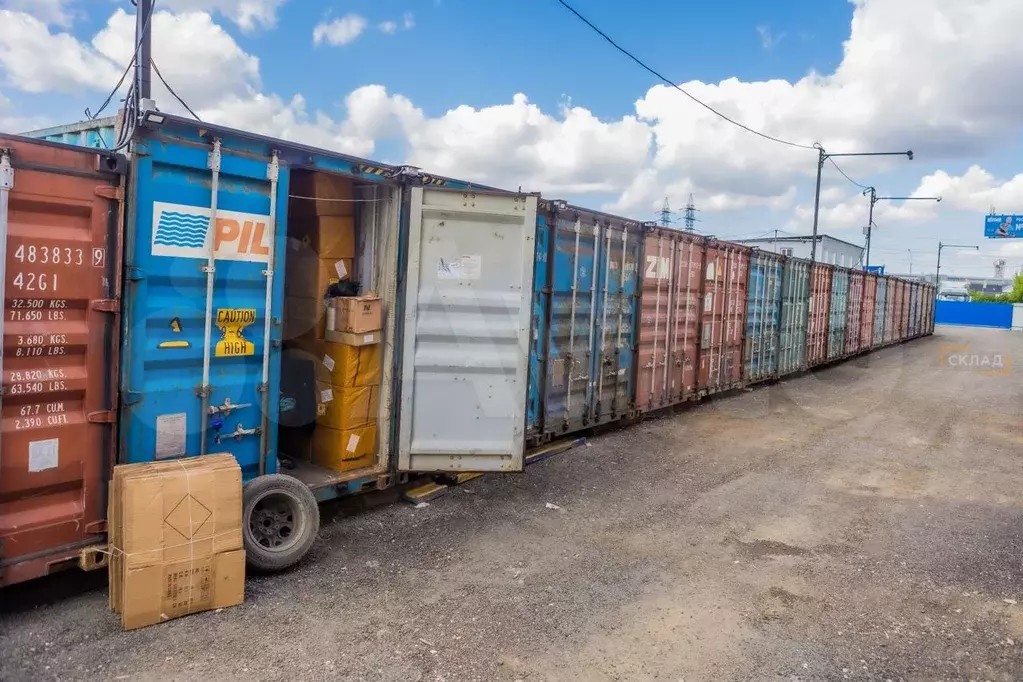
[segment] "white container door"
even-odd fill
[[[443,472],[510,472],[524,469],[524,437],[537,199],[528,195],[440,189],[412,188],[411,197],[400,414],[399,467],[402,471]]]

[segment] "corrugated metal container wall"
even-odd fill
[[[783,258],[773,253],[754,250],[750,255],[747,295],[744,364],[744,377],[747,382],[757,382],[776,377],[778,373],[778,360],[780,320],[780,308],[782,304],[782,286]]]
[[[934,326],[935,320],[934,316],[935,310],[935,288],[928,284],[925,290],[925,305],[926,303],[925,325],[924,334],[929,335],[934,334]]]
[[[900,312],[899,341],[905,341],[909,336],[910,293],[909,283],[905,281],[900,281],[901,295],[900,293],[901,314]]]
[[[829,332],[829,321],[833,273],[835,268],[829,264],[814,262],[812,276],[812,285],[808,318],[807,366],[812,367],[820,364],[828,358]]]
[[[863,298],[860,320],[860,342],[856,352],[866,351],[873,346],[873,333],[875,314],[878,276],[871,273],[864,273]]]
[[[695,395],[697,386],[696,368],[699,356],[699,329],[702,298],[702,267],[704,260],[705,240],[692,234],[659,227],[649,227],[644,238],[644,258],[641,269],[639,338],[636,365],[636,408],[643,412],[686,401]]]
[[[536,247],[534,263],[531,331],[526,426],[526,440],[529,445],[535,445],[543,441],[543,397],[545,389],[547,341],[548,337],[548,309],[550,286],[548,267],[550,254],[551,232],[548,213],[549,207],[547,202],[541,201],[538,206],[536,235],[535,239]]]
[[[888,286],[887,279],[883,276],[877,277],[875,306],[872,341],[872,347],[878,347],[883,345],[885,336],[885,314],[887,303],[887,294]]]
[[[78,549],[103,540],[107,484],[115,458],[121,259],[121,218],[125,160],[112,154],[0,135],[0,215],[0,235],[7,250],[0,279],[3,286],[2,357],[2,425],[0,441],[0,586],[41,576],[77,557]]]
[[[807,315],[811,266],[810,262],[802,259],[788,258],[785,263],[782,291],[781,326],[778,374],[784,375],[801,370],[806,364],[806,354],[808,323]]]
[[[899,292],[897,280],[892,277],[886,277],[887,287],[884,327],[884,344],[889,344],[894,343],[897,324],[896,314],[897,308],[896,304]]]
[[[742,386],[742,349],[746,303],[746,288],[748,269],[749,248],[726,242],[711,241],[707,245],[705,254],[703,299],[700,339],[699,391],[708,394]]]
[[[864,274],[862,270],[851,270],[849,274],[849,290],[846,317],[846,333],[843,354],[850,355],[858,352],[861,344],[861,320],[863,311],[864,293]]]
[[[607,215],[601,223],[599,271],[597,297],[595,364],[593,374],[596,378],[596,390],[592,416],[594,423],[606,423],[626,416],[634,407],[634,377],[636,334],[638,323],[638,267],[643,258],[643,233],[638,223]]]
[[[922,313],[921,302],[921,286],[918,282],[913,284],[912,307],[912,336],[915,338],[921,334],[921,317]]]
[[[828,360],[836,359],[842,356],[844,349],[848,303],[849,277],[849,271],[844,268],[836,267],[833,274],[829,320]]]
[[[117,115],[100,119],[90,120],[49,128],[25,132],[24,136],[36,139],[98,149],[109,150],[116,144],[118,121]]]

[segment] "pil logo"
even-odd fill
[[[210,231],[210,212],[207,208],[161,202],[153,202],[152,255],[157,256],[206,259],[212,238],[216,258],[220,260],[267,262],[270,254],[269,216],[239,212],[218,210],[215,228]]]

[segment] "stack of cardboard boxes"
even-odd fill
[[[350,182],[323,174],[312,174],[299,179],[293,188],[294,195],[317,198],[292,201],[295,208],[289,215],[289,243],[286,282],[285,337],[290,348],[301,350],[315,358],[317,417],[310,443],[306,434],[294,436],[306,441],[299,445],[290,443],[292,452],[305,453],[315,464],[341,472],[373,466],[377,451],[377,420],[381,374],[381,339],[382,315],[380,299],[372,294],[355,297],[325,298],[331,284],[354,278],[356,243],[353,194]]]

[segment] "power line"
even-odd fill
[[[111,92],[93,115],[87,107],[84,111],[86,117],[91,120],[95,120],[108,106],[130,72],[133,66],[135,66],[145,35],[149,28],[155,10],[156,0],[153,0],[151,12],[147,17],[137,41],[132,55],[127,66]]]
[[[856,181],[849,176],[834,160],[830,155],[827,158],[843,177],[851,183],[861,189],[866,190],[870,189],[869,187],[862,184]]]
[[[198,121],[202,123],[201,119],[189,106],[174,90],[167,82],[162,75],[154,59],[150,59],[151,63],[153,67],[154,71],[161,82],[173,97]]]
[[[564,0],[556,0],[559,4],[569,11],[616,49],[649,73],[680,92],[688,98],[724,120],[755,135],[774,142],[801,149],[816,150],[813,146],[793,142],[772,136],[749,127],[729,117],[700,100],[651,67],[617,43],[609,36],[581,14]]]

